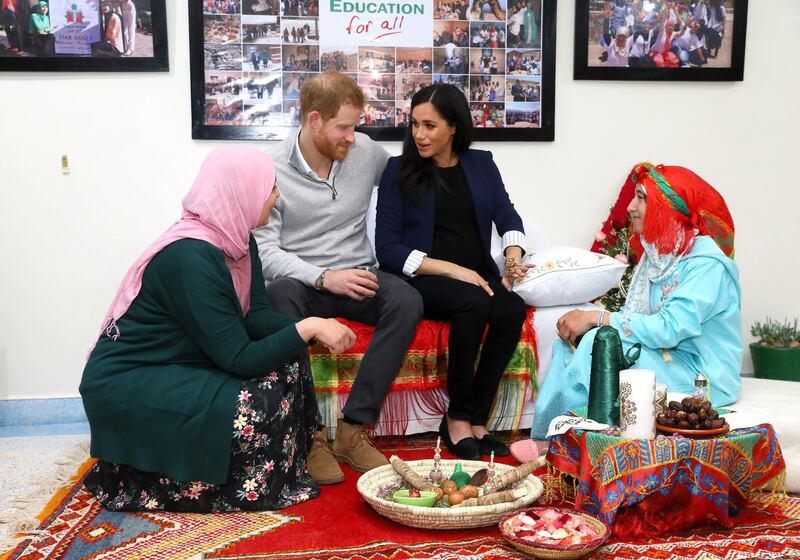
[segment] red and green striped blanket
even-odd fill
[[[407,351],[403,363],[386,399],[379,424],[387,426],[382,432],[397,435],[404,433],[409,419],[408,414],[411,403],[433,416],[442,416],[446,409],[446,390],[447,356],[450,324],[446,322],[424,320],[418,325],[415,337]],[[313,346],[310,351],[315,388],[324,420],[329,427],[334,426],[347,394],[351,388],[363,356],[374,332],[374,327],[343,319],[337,319],[354,330],[358,341],[347,353],[333,354],[319,344]],[[490,420],[490,428],[513,430],[518,428],[527,389],[530,388],[530,399],[536,394],[536,338],[532,323],[534,309],[530,306],[517,348],[505,371]]]

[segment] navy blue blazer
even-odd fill
[[[378,193],[375,239],[377,258],[382,268],[406,278],[402,268],[413,249],[430,254],[433,245],[435,221],[435,189],[430,187],[426,190],[424,204],[420,207],[401,195],[397,180],[400,157],[393,157],[388,162],[382,177]],[[524,232],[522,220],[514,208],[506,191],[499,171],[489,151],[471,149],[458,155],[471,192],[482,243],[486,268],[500,279],[500,272],[490,253],[490,249],[493,221],[501,236],[510,230]]]

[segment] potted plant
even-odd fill
[[[760,338],[758,342],[749,344],[754,368],[755,377],[793,381],[800,381],[800,334],[797,317],[792,324],[787,319],[783,323],[767,318],[765,323],[756,322],[751,328],[751,335]]]

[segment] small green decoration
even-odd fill
[[[471,478],[469,474],[465,472],[463,472],[461,463],[455,463],[454,471],[450,478],[452,480],[456,483],[457,488],[460,489],[469,482],[470,478]]]

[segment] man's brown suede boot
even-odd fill
[[[333,455],[331,447],[328,442],[326,437],[327,429],[323,428],[314,434],[307,462],[307,469],[309,474],[318,484],[322,485],[339,483],[344,480],[344,475]]]
[[[352,425],[339,419],[337,425],[337,429],[333,445],[333,455],[340,462],[346,462],[355,470],[363,473],[375,468],[389,463],[385,456],[375,449],[361,425]]]

